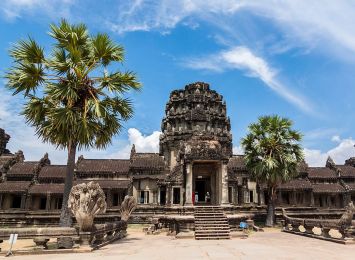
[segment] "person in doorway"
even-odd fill
[[[198,192],[195,192],[195,197],[194,200],[195,198],[195,203],[198,203]]]
[[[205,197],[205,201],[206,203],[210,203],[210,194],[207,190]]]

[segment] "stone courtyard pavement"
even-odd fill
[[[234,238],[230,240],[210,241],[199,241],[192,239],[177,239],[163,235],[146,235],[141,232],[135,231],[130,232],[128,237],[91,253],[48,255],[15,256],[15,259],[55,260],[58,259],[73,260],[110,259],[146,259],[182,259],[186,260],[191,259],[304,259],[355,259],[355,245],[343,245],[329,242],[280,232],[280,231],[271,230],[266,232],[253,233],[248,239]]]

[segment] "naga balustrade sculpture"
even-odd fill
[[[73,186],[70,195],[69,194],[68,206],[72,211],[75,217],[81,231],[91,231],[93,227],[93,221],[96,215],[101,213],[105,213],[107,205],[105,199],[105,195],[103,191],[100,187],[98,183],[90,182],[88,183],[84,183]]]
[[[122,202],[120,210],[121,216],[121,220],[127,222],[128,222],[130,216],[132,212],[133,212],[137,205],[136,199],[132,196],[130,196],[126,195],[123,202]]]
[[[288,216],[284,208],[282,210],[284,220],[282,221],[283,227],[283,231],[297,234],[301,234],[317,238],[325,239],[330,240],[335,242],[348,243],[355,243],[355,224],[353,218],[355,211],[355,207],[352,201],[345,207],[345,211],[342,216],[338,219],[311,219],[295,218]],[[336,236],[330,234],[330,230],[337,230],[341,236],[336,237]],[[314,228],[317,228],[321,230],[320,234],[315,232]]]

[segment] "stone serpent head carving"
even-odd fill
[[[91,182],[87,183],[84,183],[73,186],[69,196],[68,204],[68,208],[70,208],[74,215],[81,231],[88,231],[92,230],[94,217],[98,214],[105,212],[107,205],[105,199],[105,195],[98,183]]]
[[[137,205],[136,199],[132,196],[127,196],[129,195],[125,196],[124,201],[122,202],[120,211],[121,215],[121,220],[127,222],[132,212],[133,212]]]
[[[345,210],[344,214],[341,217],[339,221],[339,226],[344,227],[346,227],[351,226],[354,213],[355,213],[355,207],[352,201],[345,207],[346,212]]]

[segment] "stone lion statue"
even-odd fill
[[[107,205],[105,199],[105,195],[98,183],[92,182],[84,183],[73,186],[70,193],[68,203],[68,207],[70,208],[74,215],[81,231],[91,231],[93,227],[93,221],[96,215],[102,213],[106,212]]]

